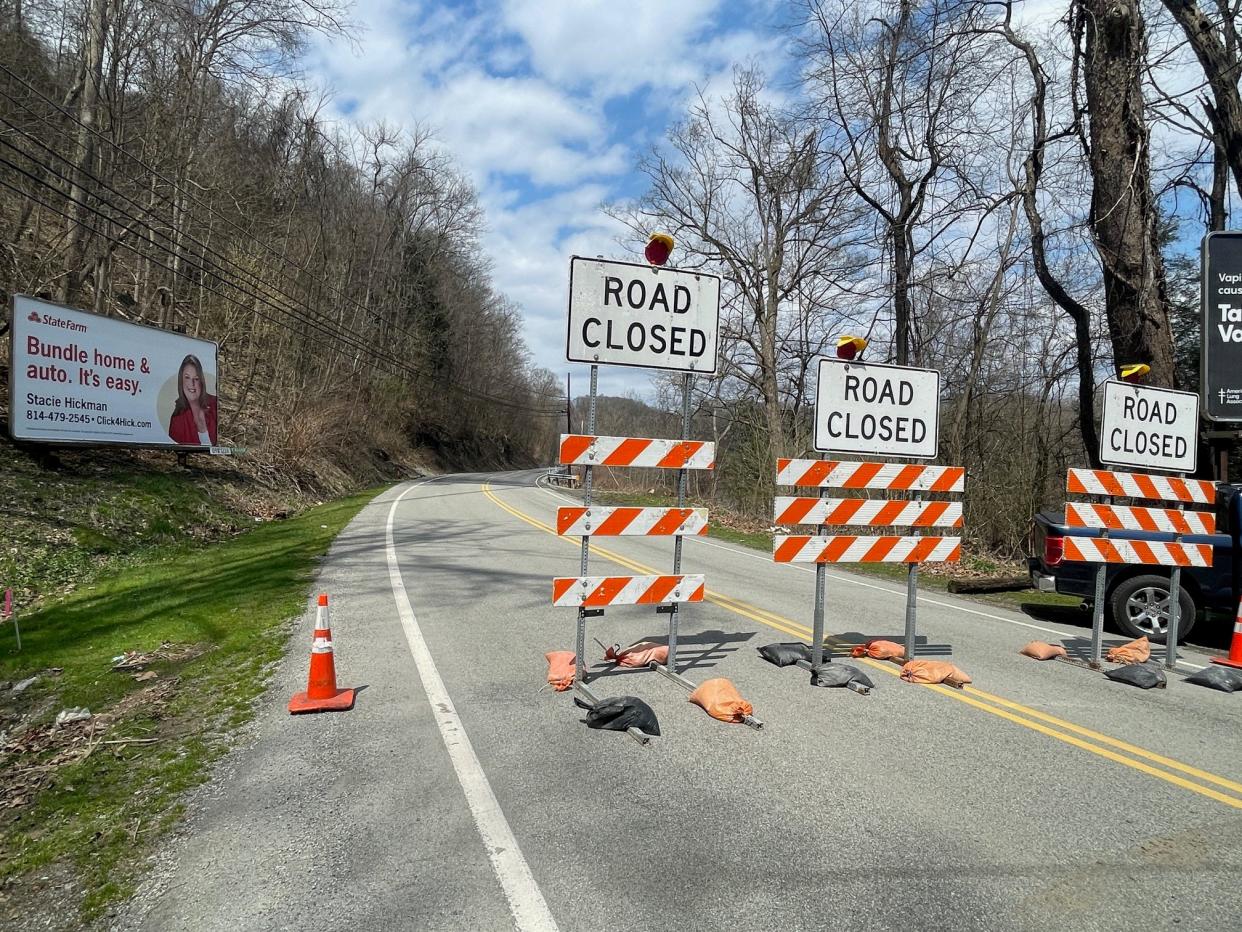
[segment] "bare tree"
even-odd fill
[[[1242,72],[1242,49],[1237,26],[1240,8],[1236,0],[1216,0],[1212,12],[1205,11],[1196,0],[1163,0],[1163,4],[1181,28],[1201,67],[1212,92],[1212,100],[1203,100],[1203,106],[1214,132],[1219,152],[1218,162],[1232,174],[1236,190],[1242,197],[1242,93],[1239,89],[1239,76]]]
[[[885,247],[890,251],[894,354],[899,365],[915,362],[915,294],[918,256],[962,223],[979,222],[1008,197],[983,190],[967,168],[988,133],[971,106],[991,80],[985,44],[964,19],[966,8],[954,0],[937,0],[924,4],[908,0],[888,0],[860,5],[839,0],[806,0],[808,22],[801,48],[806,59],[805,78],[815,101],[814,114],[837,144],[824,147],[859,200],[881,220]]]
[[[826,288],[847,282],[855,272],[850,247],[855,235],[842,181],[826,174],[815,127],[767,102],[762,75],[753,69],[735,71],[731,97],[716,103],[701,93],[685,121],[673,128],[668,137],[671,153],[655,152],[640,162],[650,189],[636,204],[611,211],[639,236],[660,228],[671,232],[696,263],[724,273],[726,329],[721,378],[740,382],[761,404],[770,455],[781,455],[788,450],[788,386],[781,382],[782,358],[786,351],[809,359],[821,343],[801,347],[793,342],[799,332],[821,334],[824,327],[808,325],[805,314],[834,314]]]

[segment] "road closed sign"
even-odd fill
[[[720,295],[720,277],[638,264],[575,257],[571,260],[567,347],[567,359],[572,362],[632,366],[701,373],[715,373],[717,365]]]
[[[1105,382],[1100,442],[1100,460],[1104,464],[1154,469],[1192,474],[1197,466],[1197,438],[1199,423],[1199,396],[1194,393],[1130,384],[1113,379]]]
[[[815,416],[814,446],[817,451],[933,459],[938,451],[940,375],[937,370],[823,359],[819,363]]]

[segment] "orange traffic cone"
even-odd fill
[[[1229,654],[1227,658],[1216,657],[1212,658],[1212,662],[1237,668],[1242,669],[1242,602],[1240,602],[1234,628]]]
[[[355,689],[337,689],[332,646],[332,637],[329,625],[328,595],[320,594],[318,600],[317,620],[313,638],[307,690],[292,697],[288,706],[291,714],[326,711],[348,710],[352,708],[355,700]]]

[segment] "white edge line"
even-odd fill
[[[1072,632],[1055,629],[966,607],[955,603],[944,602],[921,594],[918,603],[931,605],[1056,635],[1060,637],[1073,636]],[[806,573],[814,573],[813,568],[794,564],[776,564],[770,558],[751,550],[723,544],[696,536],[686,538],[698,544],[724,550],[771,565],[787,568]],[[827,575],[832,579],[860,587],[887,593],[905,599],[905,590],[862,581],[850,575],[829,571]],[[548,494],[576,505],[574,500],[539,483],[537,478],[536,486]],[[1177,665],[1201,671],[1205,666],[1191,663],[1179,657],[1176,661]]]
[[[464,726],[453,705],[424,639],[402,579],[394,542],[394,525],[397,508],[406,495],[434,479],[429,479],[411,485],[392,502],[386,522],[386,551],[389,574],[399,618],[433,714],[478,830],[518,930],[522,932],[557,932],[558,927],[522,853],[470,742]]]

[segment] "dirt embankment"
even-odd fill
[[[183,467],[172,452],[162,451],[20,447],[0,438],[0,517],[5,531],[0,549],[0,590],[11,588],[18,609],[27,612],[48,599],[71,592],[100,574],[161,547],[228,539],[267,521],[283,519],[330,498],[437,470],[431,457],[407,451],[398,455],[382,450],[361,451],[346,462],[325,456],[300,462],[296,471],[247,454],[232,457],[191,454]]]

